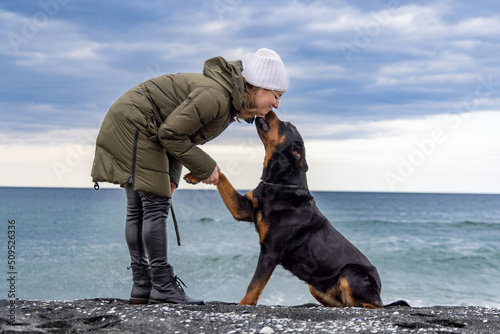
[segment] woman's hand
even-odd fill
[[[219,181],[219,173],[220,169],[219,166],[216,166],[211,176],[206,179],[201,181],[202,183],[207,184],[217,185]]]
[[[171,188],[171,193],[173,196],[174,191],[177,187],[176,183],[172,182],[170,182]]]

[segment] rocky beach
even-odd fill
[[[208,302],[203,306],[188,306],[167,304],[153,305],[129,305],[126,300],[107,298],[68,301],[0,300],[0,313],[1,333],[82,333],[86,332],[101,333],[500,333],[500,309],[470,306],[394,307],[379,309],[337,308],[326,308],[316,304],[308,304],[290,307],[280,306],[239,306],[231,303],[217,302]]]

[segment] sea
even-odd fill
[[[377,268],[382,282],[382,301],[388,303],[402,299],[416,307],[442,305],[500,307],[500,195],[343,192],[313,192],[317,205],[333,226],[365,254]],[[4,275],[0,285],[0,299],[73,300],[105,297],[128,299],[132,284],[130,262],[124,236],[126,201],[124,189],[14,188],[0,188],[0,210],[2,219],[0,230],[0,267]],[[185,290],[189,296],[206,300],[236,303],[243,297],[254,272],[259,253],[259,238],[252,224],[234,221],[215,190],[176,190],[173,201],[182,246],[178,246],[172,217],[167,220],[169,261],[177,274],[187,286]],[[308,286],[282,267],[277,267],[258,303],[265,305],[299,305],[318,302],[310,295]]]

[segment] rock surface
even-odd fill
[[[18,300],[12,304],[10,300],[0,300],[0,315],[1,333],[81,333],[85,332],[102,333],[500,333],[500,309],[477,307],[457,307],[439,306],[418,308],[404,307],[393,307],[373,310],[354,308],[327,308],[314,304],[309,304],[291,307],[277,306],[263,306],[251,307],[219,302],[208,302],[203,306],[187,306],[167,304],[155,305],[128,305],[126,300],[105,298],[68,301],[58,301]]]

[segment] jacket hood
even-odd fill
[[[241,74],[242,68],[243,68],[241,60],[233,61],[227,61],[221,57],[214,57],[206,61],[204,65],[203,74],[221,84],[224,88],[230,92],[233,107],[237,110],[240,110],[243,102],[244,88],[243,78]]]

